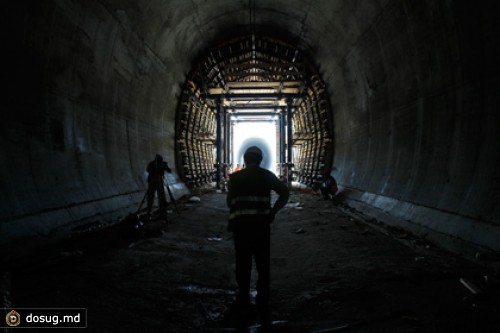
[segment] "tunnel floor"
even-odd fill
[[[273,320],[288,320],[288,326],[279,330],[289,332],[313,332],[335,327],[351,332],[497,332],[499,325],[499,288],[490,277],[488,288],[482,297],[473,296],[460,282],[461,277],[480,284],[484,276],[490,274],[486,269],[440,250],[425,241],[400,230],[386,227],[357,213],[344,205],[325,200],[318,195],[297,190],[292,192],[289,205],[280,212],[272,228],[272,287],[271,306]],[[88,330],[94,332],[200,332],[210,319],[217,319],[233,301],[235,288],[232,235],[225,231],[227,212],[224,195],[212,192],[201,195],[198,203],[180,202],[180,215],[171,212],[168,225],[152,224],[143,233],[130,235],[119,228],[110,228],[65,242],[60,245],[40,251],[26,260],[18,262],[12,273],[12,305],[20,307],[87,307]]]

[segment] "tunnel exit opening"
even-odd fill
[[[176,163],[179,174],[185,183],[192,189],[213,183],[220,189],[229,167],[241,164],[242,151],[250,141],[259,142],[270,157],[263,166],[275,172],[289,181],[294,180],[310,185],[323,179],[324,175],[330,173],[332,153],[332,119],[325,86],[315,67],[297,47],[275,38],[251,34],[235,38],[209,50],[191,72],[184,86],[176,116]],[[242,132],[252,131],[255,135],[245,137]],[[247,131],[248,126],[258,126]],[[264,123],[273,124],[267,128]]]
[[[243,118],[237,118],[231,122],[233,137],[233,143],[230,164],[232,169],[234,170],[236,166],[244,166],[244,161],[243,156],[246,149],[252,146],[257,146],[263,151],[263,159],[260,166],[276,173],[279,147],[277,147],[277,136],[279,136],[279,128],[277,124],[276,118],[267,120],[250,120]]]

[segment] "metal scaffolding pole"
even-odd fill
[[[216,178],[215,176],[216,182],[216,188],[220,190],[221,178],[221,162],[223,150],[222,143],[222,128],[223,124],[222,123],[223,119],[221,101],[222,100],[218,99],[216,101]]]
[[[227,168],[230,163],[230,155],[231,151],[230,142],[231,138],[230,133],[230,119],[231,115],[226,111],[228,110],[224,109],[224,160],[223,169],[224,167],[223,173],[226,180],[229,175],[227,173]]]
[[[280,113],[279,120],[279,129],[280,133],[279,142],[279,150],[280,176],[282,176],[284,171],[283,168],[285,161],[286,161],[285,156],[286,156],[285,149],[286,149],[285,142],[285,130],[286,132],[285,123],[285,111],[283,108]]]
[[[293,99],[289,98],[286,100],[287,104],[287,173],[288,181],[291,181],[291,177],[292,157],[292,147],[293,143],[292,134],[292,100]]]

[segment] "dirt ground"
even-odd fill
[[[330,328],[352,332],[500,332],[500,288],[493,272],[440,250],[436,247],[401,230],[387,227],[342,205],[310,193],[293,191],[288,206],[279,213],[272,227],[272,286],[271,307],[273,319],[289,321],[279,332],[325,332]],[[180,214],[170,213],[168,224],[153,223],[140,232],[128,232],[123,226],[106,229],[69,240],[41,251],[12,268],[12,305],[16,307],[87,307],[88,332],[201,332],[206,323],[218,318],[232,302],[237,287],[234,276],[233,239],[226,230],[227,212],[224,193],[211,192],[200,195],[200,202],[179,202]],[[476,297],[460,282],[461,277],[473,281],[486,292]]]

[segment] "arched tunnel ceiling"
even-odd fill
[[[496,110],[499,100],[498,25],[493,2],[428,1],[333,1],[236,1],[132,1],[132,0],[69,1],[15,2],[7,4],[8,46],[8,106],[3,114],[2,154],[8,162],[2,169],[0,224],[3,240],[14,235],[48,233],[64,225],[85,222],[94,214],[105,214],[136,203],[143,196],[145,164],[159,151],[173,163],[175,113],[184,80],[205,50],[232,36],[255,31],[285,39],[310,56],[324,80],[332,108],[334,125],[334,155],[332,169],[347,198],[354,204],[367,204],[415,225],[498,250],[500,149]],[[173,174],[170,179],[177,194],[186,193],[183,185]]]
[[[192,61],[200,51],[207,49],[210,45],[222,40],[229,36],[240,33],[248,33],[255,30],[265,34],[274,34],[296,43],[297,47],[313,54],[317,64],[321,66],[325,77],[331,75],[338,63],[350,52],[358,40],[380,14],[388,2],[373,0],[360,2],[356,1],[249,1],[244,0],[236,1],[123,1],[104,1],[105,6],[113,13],[122,24],[135,33],[168,65],[188,71]]]

